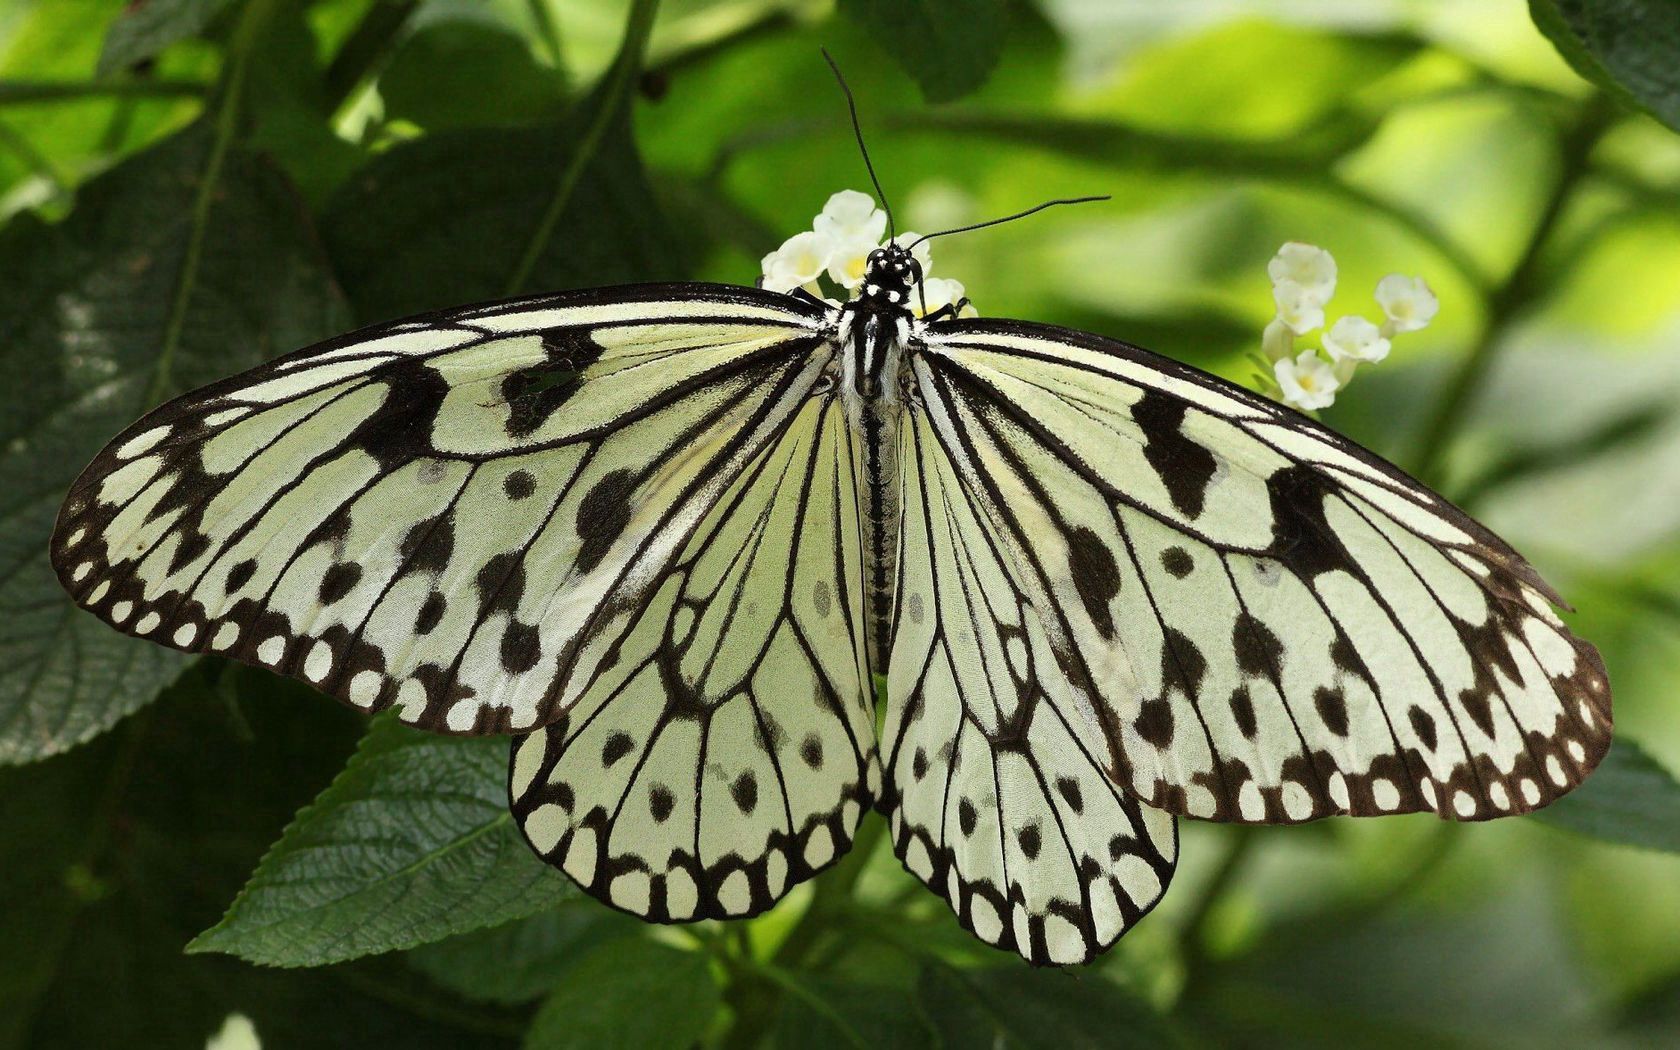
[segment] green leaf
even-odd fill
[[[531,914],[571,893],[570,883],[532,854],[519,835],[506,806],[507,740],[450,738],[420,733],[386,717],[375,722],[341,775],[298,816],[264,858],[221,922],[195,939],[188,950],[224,952],[267,965],[314,966],[417,945]]]
[[[300,1028],[324,1023],[329,1002],[357,1012],[326,1030],[379,1034],[370,1016],[379,1006],[314,978],[308,987],[290,986],[233,959],[183,957],[181,944],[217,914],[298,805],[327,783],[354,746],[362,719],[308,690],[263,672],[211,675],[200,665],[164,694],[146,716],[82,749],[27,767],[0,769],[0,894],[15,904],[0,909],[0,1045],[200,1047],[232,1009],[255,1016],[265,1037],[283,1015]],[[319,1038],[269,1044],[295,1046],[321,1045]],[[395,1020],[388,1008],[379,1016],[386,1026]]]
[[[840,0],[839,11],[859,24],[916,80],[928,102],[949,102],[976,90],[987,78],[1001,58],[1007,22],[1004,0]]]
[[[640,933],[645,927],[633,917],[610,909],[590,899],[580,899],[502,926],[468,933],[414,949],[408,955],[409,965],[446,988],[469,999],[514,1004],[540,999],[558,985],[560,974],[586,952],[608,941]]]
[[[1534,815],[1536,820],[1604,840],[1656,850],[1680,852],[1680,782],[1632,740],[1618,736],[1602,762],[1582,786]]]
[[[903,988],[877,984],[850,983],[799,973],[788,978],[797,985],[797,994],[785,984],[773,1045],[811,1050],[886,1050],[928,1047],[935,1034],[909,991]]]
[[[1010,967],[972,971],[930,966],[923,970],[917,986],[917,997],[945,1046],[984,1046],[996,1048],[1155,1047],[1175,1045],[1180,1041],[1163,1019],[1121,987],[1095,973]]]
[[[722,1000],[705,956],[643,938],[616,940],[589,953],[563,975],[558,988],[537,1013],[525,1042],[527,1050],[636,1050],[643,1047],[683,1047],[694,1043],[708,1030]]]
[[[129,4],[107,33],[97,67],[100,76],[120,71],[155,56],[171,44],[197,34],[234,0],[138,0]]]
[[[22,215],[0,234],[0,315],[9,319],[0,359],[11,399],[0,416],[0,623],[0,763],[23,762],[54,754],[100,733],[150,700],[181,671],[183,656],[120,635],[73,605],[58,585],[46,556],[46,542],[66,488],[104,442],[165,396],[220,378],[344,328],[343,303],[321,260],[312,225],[290,186],[266,161],[234,147],[219,152],[210,128],[199,123],[111,169],[83,186],[71,217],[52,227]]]
[[[408,37],[379,78],[379,89],[387,117],[409,120],[429,130],[552,119],[557,116],[566,98],[562,73],[536,63],[527,40],[485,21],[463,19],[430,23]]]
[[[592,95],[561,121],[516,128],[477,128],[436,134],[392,148],[372,161],[328,207],[329,249],[363,317],[383,318],[519,293],[683,277],[690,268],[684,252],[662,222],[634,144],[629,121],[629,96],[653,17],[655,0],[634,0],[619,58]]]
[[[1632,104],[1644,108],[1672,129],[1680,130],[1680,25],[1680,8],[1671,0],[1529,0],[1530,13],[1536,25],[1578,73]]]

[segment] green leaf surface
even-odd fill
[[[1680,131],[1680,6],[1670,0],[1529,0],[1530,13],[1536,25],[1578,73],[1629,102],[1642,107],[1671,128]]]
[[[462,739],[424,734],[385,717],[374,724],[342,774],[286,828],[220,922],[194,940],[188,950],[224,952],[267,965],[315,966],[418,945],[534,913],[573,892],[563,876],[533,855],[520,837],[506,808],[507,740],[498,738]]]
[[[397,146],[371,160],[329,205],[323,225],[329,248],[362,317],[371,321],[508,295],[526,252],[538,237],[537,222],[562,190],[561,177],[574,154],[582,125],[577,117],[564,122],[514,128],[478,128],[440,133]],[[685,262],[673,252],[625,125],[616,121],[569,191],[552,233],[535,244],[536,261],[522,291],[547,291],[681,276]]]
[[[127,5],[122,15],[113,22],[105,38],[97,69],[100,76],[120,71],[145,60],[153,58],[169,45],[197,34],[207,26],[216,15],[232,4],[233,0],[136,0]]]
[[[590,899],[578,899],[541,913],[493,928],[466,933],[412,950],[408,955],[409,965],[430,979],[467,999],[513,1004],[540,999],[558,985],[561,974],[587,952],[612,940],[641,933],[645,927],[631,916],[610,909]]]
[[[1173,1046],[1180,1041],[1163,1020],[1147,1005],[1113,982],[1091,972],[1025,968],[1014,966],[972,971],[930,966],[923,970],[916,989],[921,1006],[945,1046],[1008,1048],[1104,1048]]]
[[[1633,741],[1619,736],[1597,769],[1578,789],[1534,815],[1535,820],[1608,841],[1669,852],[1680,852],[1680,784],[1673,775]]]
[[[184,656],[122,636],[73,605],[57,583],[46,556],[46,543],[63,496],[74,476],[105,442],[163,397],[201,385],[344,328],[343,303],[322,262],[309,218],[283,177],[262,159],[231,147],[218,163],[211,129],[197,124],[105,172],[81,189],[71,217],[54,227],[23,216],[0,232],[0,316],[8,319],[0,359],[12,398],[0,418],[0,623],[0,763],[23,762],[54,754],[95,735],[152,699],[182,669]]]
[[[928,102],[948,102],[969,94],[985,82],[1002,55],[1008,21],[1003,0],[840,0],[839,11],[866,29],[881,48],[890,54],[919,85]]]
[[[565,101],[564,78],[559,71],[537,64],[527,40],[499,26],[479,20],[462,19],[429,23],[408,36],[380,76],[379,89],[388,118],[405,119],[432,131],[477,125],[517,123],[556,118]]]
[[[500,1014],[479,1012],[392,966],[277,974],[226,957],[182,955],[181,946],[216,915],[296,808],[327,783],[354,746],[363,721],[352,712],[266,672],[200,665],[169,689],[144,718],[87,746],[30,767],[0,769],[0,894],[11,904],[0,910],[0,1047],[136,1047],[199,1050],[233,1011],[251,1018],[265,1046],[302,1048],[364,1046],[447,1047],[496,1045],[478,1029],[438,1020],[505,1023]],[[424,1019],[395,1004],[424,995],[431,1010]]]
[[[524,1044],[528,1050],[637,1050],[648,1047],[683,1047],[691,1045],[708,1030],[722,1000],[706,957],[644,938],[616,940],[589,953],[563,975],[559,987],[537,1013]]]
[[[936,1034],[909,990],[878,984],[853,983],[805,974],[789,975],[790,985],[784,985],[780,1012],[774,1032],[773,1045],[811,1050],[913,1050],[930,1045]]]

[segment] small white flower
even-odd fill
[[[1334,259],[1328,251],[1313,245],[1301,242],[1286,242],[1268,263],[1267,271],[1275,286],[1288,281],[1300,287],[1302,295],[1322,305],[1328,301],[1334,292],[1337,276],[1337,269]]]
[[[922,283],[922,294],[925,298],[926,309],[925,313],[933,313],[946,306],[955,304],[964,298],[965,288],[959,280],[947,278],[926,278]],[[921,312],[921,302],[913,293],[912,300],[917,310]],[[972,312],[972,308],[965,305],[962,313],[969,316]]]
[[[1333,361],[1380,362],[1388,355],[1391,347],[1390,339],[1384,337],[1377,325],[1360,316],[1351,315],[1340,318],[1326,330],[1322,338],[1323,345]]]
[[[1380,280],[1374,294],[1389,321],[1387,326],[1393,333],[1419,330],[1428,325],[1439,309],[1439,301],[1422,277],[1410,277],[1400,274],[1390,274]]]
[[[1277,319],[1297,335],[1304,334],[1323,325],[1324,321],[1323,301],[1298,282],[1288,279],[1276,281],[1273,288],[1274,301],[1277,307]]]
[[[862,284],[867,268],[868,255],[879,246],[877,240],[865,238],[846,241],[835,241],[825,263],[827,274],[831,280],[847,289],[856,289]]]
[[[843,190],[832,195],[812,223],[814,231],[828,236],[837,242],[851,243],[869,241],[871,247],[878,246],[885,233],[888,221],[885,212],[876,207],[874,200],[867,194],[853,190]]]
[[[1340,385],[1329,364],[1314,351],[1309,349],[1292,359],[1287,358],[1275,363],[1274,372],[1285,401],[1299,409],[1314,410],[1330,406]]]
[[[228,1015],[221,1029],[207,1040],[206,1050],[260,1050],[261,1043],[254,1025],[248,1017],[236,1012]]]
[[[805,231],[790,237],[775,251],[765,256],[762,261],[763,287],[770,291],[788,292],[813,282],[822,274],[834,251],[833,240],[826,235],[813,231]]]

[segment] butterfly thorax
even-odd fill
[[[899,492],[898,447],[900,416],[904,405],[905,353],[910,337],[913,315],[909,306],[913,287],[920,278],[920,267],[908,252],[895,244],[872,252],[858,297],[842,307],[839,331],[842,354],[841,390],[860,460],[857,489],[864,543],[866,635],[871,670],[884,673],[891,627],[898,548]]]

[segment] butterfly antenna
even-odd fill
[[[971,231],[998,225],[1020,219],[1055,206],[1076,204],[1111,200],[1109,195],[1098,195],[1051,200],[1014,214],[970,225],[939,231],[921,236],[908,247],[912,248],[931,238]]]
[[[846,99],[854,134],[871,181],[889,221],[889,240],[896,237],[896,227],[891,209],[871,161],[861,130],[855,98],[836,63],[825,47],[820,51],[833,72]]]

